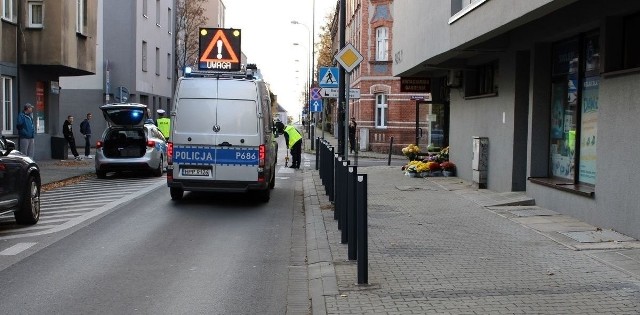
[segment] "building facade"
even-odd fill
[[[410,98],[417,96],[428,97],[425,93],[407,93],[401,92],[400,78],[393,76],[392,50],[393,26],[396,21],[393,12],[394,0],[353,0],[346,3],[346,14],[345,43],[351,43],[365,59],[349,75],[350,88],[360,89],[360,98],[349,100],[348,119],[355,118],[357,125],[357,140],[361,150],[370,150],[378,152],[388,152],[391,140],[393,136],[393,151],[398,154],[401,149],[411,143],[417,143],[424,147],[431,143],[431,130],[439,127],[438,122],[434,117],[434,107],[428,103],[418,104]],[[338,123],[339,115],[332,115],[333,123]],[[416,127],[418,127],[418,137],[416,137]],[[331,113],[337,112],[333,107]]]
[[[169,110],[173,91],[174,67],[174,27],[175,13],[173,7],[173,0],[147,0],[137,1],[115,0],[99,0],[99,23],[96,65],[97,71],[95,76],[76,78],[63,78],[60,83],[63,88],[61,95],[61,110],[65,116],[70,114],[81,119],[88,113],[93,113],[92,132],[98,136],[107,126],[98,107],[107,103],[134,102],[148,105],[153,119],[157,118],[156,109]]]
[[[15,126],[16,117],[22,110],[25,103],[31,103],[34,107],[34,120],[36,124],[36,142],[35,159],[51,158],[51,137],[59,134],[65,117],[60,114],[62,103],[60,96],[61,89],[60,76],[84,76],[94,74],[96,69],[97,0],[61,1],[35,1],[1,0],[0,34],[2,41],[0,48],[0,94],[2,105],[0,116],[2,136],[17,139],[17,130]]]
[[[449,1],[396,2],[394,6],[393,76],[412,77],[429,77],[440,84],[432,85],[432,94],[441,96],[450,105],[450,159],[456,163],[458,177],[477,182],[472,165],[474,159],[473,137],[484,137],[487,141],[486,187],[498,192],[523,191],[539,205],[583,220],[604,229],[609,228],[640,239],[640,201],[635,186],[640,179],[640,172],[634,172],[634,157],[640,153],[637,120],[640,116],[640,53],[637,37],[640,24],[640,3],[636,1],[608,1],[542,0],[520,1],[474,0],[453,0]]]

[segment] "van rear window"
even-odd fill
[[[230,134],[256,135],[258,131],[257,102],[250,100],[199,99],[181,99],[177,109],[176,124],[182,132],[189,133],[207,133],[212,132],[214,126],[218,125],[220,128],[218,135]]]

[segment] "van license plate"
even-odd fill
[[[182,175],[185,176],[210,176],[210,171],[209,169],[205,169],[183,168],[182,171]]]

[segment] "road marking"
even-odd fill
[[[12,256],[20,253],[36,244],[38,244],[34,242],[31,242],[27,243],[19,243],[4,250],[0,252],[0,255],[5,256]]]

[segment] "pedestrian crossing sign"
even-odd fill
[[[319,70],[319,86],[323,88],[336,88],[339,86],[340,78],[339,74],[338,67],[321,67]]]

